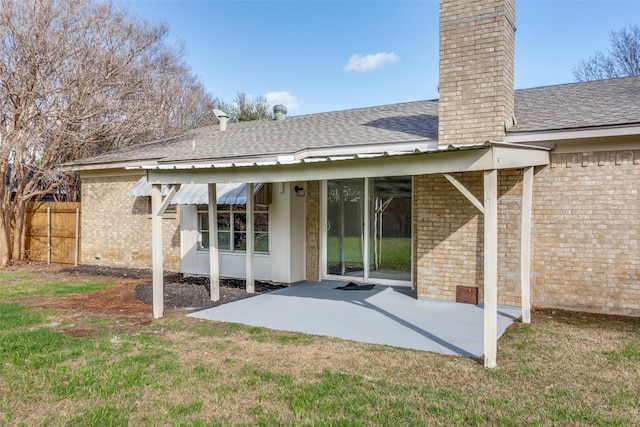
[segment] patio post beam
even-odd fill
[[[180,187],[180,184],[170,184],[168,185],[169,189],[167,195],[163,198],[161,197],[162,202],[159,208],[159,212],[162,216],[171,203],[172,200],[175,195]]]
[[[217,302],[220,298],[220,285],[219,262],[218,234],[217,217],[217,184],[211,182],[208,186],[208,218],[209,240],[210,281],[210,296],[212,301]]]
[[[484,206],[482,204],[466,187],[450,174],[446,173],[442,175],[471,202],[480,212],[484,214],[485,212]]]
[[[341,275],[345,275],[346,271],[345,258],[345,223],[344,200],[344,185],[340,185],[339,192],[340,197],[339,202],[340,234],[339,255]]]
[[[154,318],[160,318],[163,316],[164,304],[163,293],[164,295],[163,272],[162,221],[162,202],[161,185],[157,184],[153,184],[151,197],[152,201],[152,253],[153,287],[153,314]]]
[[[180,186],[179,184],[173,184],[169,186],[168,194],[163,198],[162,193],[162,184],[152,184],[151,197],[152,195],[152,244],[153,298],[152,296],[154,318],[159,318],[163,317],[164,305],[163,263],[163,246],[162,217],[165,211],[170,204],[173,197]]]
[[[254,268],[254,205],[255,201],[254,192],[254,183],[247,183],[246,188],[246,266],[246,289],[247,293],[255,293]]]
[[[494,169],[484,171],[484,207],[485,211],[484,220],[484,366],[488,368],[496,368],[497,344],[497,236],[498,232],[497,223],[497,198],[498,194],[497,183],[498,170]]]
[[[525,168],[523,174],[523,182],[521,226],[521,288],[522,322],[528,325],[531,321],[531,274],[530,270],[531,252],[531,230],[532,208],[533,186],[533,176],[534,168],[530,166]]]

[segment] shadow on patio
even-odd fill
[[[416,299],[414,292],[407,288],[376,285],[372,290],[341,290],[335,288],[346,284],[342,282],[325,281],[321,282],[303,282],[284,289],[233,302],[190,314],[192,317],[264,327],[273,329],[336,337],[355,341],[479,358],[483,352],[483,307],[446,301]],[[520,307],[498,306],[498,338],[510,324],[520,316]]]

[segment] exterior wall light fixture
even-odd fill
[[[294,189],[295,192],[298,197],[304,197],[305,195],[305,190],[303,187],[299,186],[296,185]]]

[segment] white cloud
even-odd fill
[[[275,105],[281,104],[286,106],[289,113],[293,112],[299,108],[299,103],[297,97],[293,96],[287,91],[281,91],[277,92],[271,92],[264,95],[267,100],[267,103],[272,107]]]
[[[399,61],[399,56],[393,53],[380,52],[375,54],[361,55],[356,54],[351,56],[347,64],[343,67],[345,71],[364,72],[379,68],[387,64]]]

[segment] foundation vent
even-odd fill
[[[478,305],[478,288],[469,286],[456,286],[456,302],[463,303]]]

